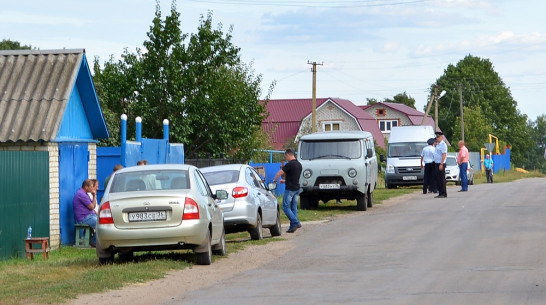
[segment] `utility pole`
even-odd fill
[[[317,131],[316,128],[316,79],[317,65],[323,65],[322,63],[318,64],[317,62],[312,62],[308,61],[308,64],[312,65],[313,80],[312,85],[312,133],[314,133]]]
[[[438,105],[437,88],[438,90],[437,86],[434,86],[434,90],[435,108],[435,132],[437,132],[439,131],[438,120]]]
[[[459,84],[458,88],[459,92],[460,106],[460,116],[461,134],[461,140],[463,141],[465,140],[464,131],[464,123],[463,112],[463,108],[462,89],[462,84]]]
[[[435,100],[435,94],[434,94],[432,95],[431,96],[429,102],[428,102],[425,114],[423,117],[421,124],[422,125],[424,126],[427,118],[430,111],[430,109],[434,100]],[[437,88],[436,84],[434,87],[436,93]]]

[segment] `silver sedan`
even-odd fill
[[[223,215],[216,201],[227,198],[227,192],[220,190],[213,193],[202,174],[196,167],[189,165],[169,165],[148,165],[125,168],[114,173],[102,199],[98,214],[96,251],[100,263],[113,262],[115,253],[119,253],[121,258],[133,258],[133,251],[192,249],[197,255],[197,264],[211,265],[212,253],[226,255],[225,232],[223,222]]]
[[[280,211],[277,199],[265,185],[255,169],[248,165],[242,164],[232,164],[203,168],[201,169],[205,177],[213,190],[226,190],[229,194],[229,198],[222,200],[218,200],[223,212],[225,228],[228,233],[247,231],[250,233],[251,239],[258,240],[263,238],[263,228],[269,228],[270,232],[272,236],[281,236],[281,230]]]

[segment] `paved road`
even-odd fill
[[[298,304],[442,304],[546,304],[546,179],[528,179],[509,183],[486,184],[471,186],[469,192],[459,193],[455,187],[448,188],[448,199],[435,199],[430,195],[414,194],[409,200],[389,206],[382,206],[308,230],[297,231],[294,240],[296,247],[270,264],[238,274],[234,277],[213,286],[175,297],[168,304],[270,304],[275,305]]]

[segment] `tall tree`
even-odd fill
[[[249,158],[260,143],[264,143],[260,131],[265,114],[265,105],[259,103],[261,93],[260,84],[262,80],[261,75],[255,75],[251,65],[242,63],[239,55],[240,49],[231,42],[232,27],[224,34],[221,24],[213,28],[212,13],[202,17],[196,34],[181,33],[179,15],[173,2],[170,15],[163,19],[159,5],[156,5],[156,13],[144,44],[144,51],[137,49],[135,54],[126,51],[117,63],[112,58],[101,68],[97,58],[95,62],[95,82],[102,104],[113,114],[106,119],[112,124],[118,124],[120,113],[126,113],[132,116],[141,116],[145,127],[142,132],[144,137],[159,137],[162,131],[162,120],[166,118],[170,120],[171,142],[179,142],[185,145],[186,156],[202,153],[218,156],[223,153]]]
[[[406,105],[410,107],[415,109],[415,99],[408,95],[406,94],[408,93],[404,92],[396,95],[391,99],[386,98],[384,101],[385,102],[397,103]]]
[[[471,151],[480,151],[480,149],[484,147],[484,143],[487,143],[488,135],[493,132],[493,128],[488,122],[480,107],[472,106],[468,107],[464,106],[464,130],[466,146]],[[462,137],[460,128],[454,128],[451,143],[456,146],[458,142]],[[456,120],[459,121],[461,117],[457,116]]]
[[[491,61],[470,55],[469,55],[455,65],[450,65],[445,69],[443,75],[435,82],[439,89],[448,91],[446,96],[439,100],[439,126],[446,135],[448,139],[452,140],[454,136],[454,130],[460,126],[458,121],[459,109],[459,84],[462,88],[464,106],[476,108],[480,108],[487,124],[492,127],[492,133],[502,141],[512,146],[512,162],[520,167],[524,162],[524,153],[531,147],[532,143],[527,125],[527,117],[517,109],[517,103],[513,98],[510,91],[499,76],[494,70]]]
[[[28,50],[32,49],[32,46],[30,45],[21,45],[20,42],[7,39],[2,39],[4,40],[0,41],[0,50]]]
[[[529,127],[532,131],[532,135],[533,147],[527,152],[526,157],[525,168],[532,170],[538,170],[546,174],[546,115],[543,114],[537,117],[537,120],[533,122],[529,121],[528,123]]]

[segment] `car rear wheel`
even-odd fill
[[[215,245],[212,249],[213,254],[219,255],[221,256],[225,256],[227,252],[226,251],[226,243],[225,230],[223,227],[222,231],[222,235],[219,244]]]
[[[134,258],[134,252],[132,251],[128,251],[124,252],[119,252],[118,254],[120,261],[124,262],[128,262],[133,260]]]
[[[99,262],[99,264],[103,265],[108,264],[113,264],[115,252],[108,249],[102,249],[99,239],[97,239],[96,246],[96,252]]]
[[[357,209],[357,210],[364,211],[368,210],[367,209],[367,201],[366,196],[364,193],[358,192],[356,193]]]
[[[280,215],[280,211],[277,211],[277,214],[276,221],[275,225],[269,228],[271,236],[281,236],[282,232]]]
[[[259,240],[263,239],[263,230],[261,214],[259,213],[257,214],[256,227],[249,229],[249,232],[252,240]]]
[[[212,257],[211,238],[210,231],[207,230],[207,234],[206,239],[207,244],[206,247],[207,251],[205,252],[196,253],[197,259],[197,264],[200,265],[210,265],[212,262]]]

